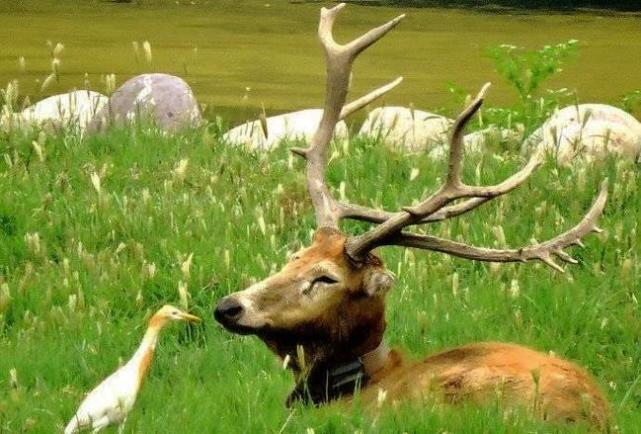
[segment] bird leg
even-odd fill
[[[127,417],[125,417],[121,423],[118,428],[118,434],[124,434],[125,426],[127,422]]]

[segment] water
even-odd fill
[[[321,106],[324,70],[322,55],[316,39],[316,26],[320,4],[258,1],[254,0],[181,2],[148,0],[141,5],[90,1],[81,2],[42,0],[25,0],[19,3],[10,0],[0,5],[0,84],[18,78],[21,92],[33,101],[48,95],[86,86],[104,92],[101,74],[115,73],[119,84],[141,72],[162,71],[182,76],[192,85],[200,102],[208,105],[208,115],[217,113],[237,122],[254,116],[264,107],[268,114]],[[432,109],[440,108],[453,109],[455,101],[447,89],[450,81],[474,93],[485,80],[496,83],[489,98],[492,104],[509,104],[517,99],[515,92],[497,76],[484,52],[487,46],[504,43],[533,48],[574,39],[580,40],[579,58],[546,85],[553,88],[565,87],[576,90],[581,101],[617,103],[625,92],[641,88],[641,15],[547,14],[490,14],[464,10],[395,8],[348,5],[337,23],[337,39],[346,40],[403,12],[409,16],[399,27],[359,58],[354,73],[353,96],[402,74],[405,82],[384,100],[389,104],[414,104],[417,108]],[[50,73],[50,55],[47,41],[64,43],[60,81],[41,93],[39,84]],[[135,58],[132,41],[151,42],[153,58],[151,63]],[[26,70],[21,72],[18,59],[22,55],[26,60]]]

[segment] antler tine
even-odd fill
[[[386,84],[351,102],[345,105],[341,111],[340,118],[342,120],[348,116],[364,107],[376,99],[382,96],[397,86],[403,81],[403,77],[401,76],[391,82]]]
[[[393,89],[403,81],[403,77],[401,76],[391,82],[386,84],[351,102],[343,106],[338,120],[342,120],[364,107],[373,101],[379,98]],[[291,152],[306,159],[307,149],[293,147],[289,149]]]
[[[562,249],[575,245],[582,246],[581,238],[592,232],[602,232],[596,225],[596,221],[603,212],[607,200],[608,182],[606,178],[601,185],[600,191],[589,210],[580,222],[571,229],[547,241],[517,249],[493,249],[473,246],[433,236],[407,233],[401,233],[389,239],[385,244],[405,246],[441,252],[462,258],[490,262],[524,262],[532,260],[538,260],[560,272],[564,272],[563,268],[554,261],[554,255],[565,262],[574,264],[578,262]]]
[[[541,163],[541,153],[533,153],[528,163],[519,171],[499,184],[487,187],[481,186],[466,186],[466,193],[460,197],[473,196],[469,199],[453,205],[444,206],[431,214],[426,215],[412,224],[421,224],[437,222],[464,214],[497,197],[501,196],[514,190],[526,180]],[[371,208],[340,201],[339,205],[341,218],[346,218],[380,224],[399,214]],[[402,209],[417,215],[419,213],[408,207]]]
[[[330,9],[321,8],[318,35],[325,52],[327,77],[326,82],[326,96],[322,118],[308,149],[292,149],[293,152],[307,159],[306,172],[307,184],[314,208],[318,227],[330,227],[337,228],[340,215],[337,203],[330,193],[325,181],[328,148],[337,122],[342,118],[387,92],[400,83],[399,79],[380,88],[344,107],[348,90],[352,63],[361,52],[381,38],[403,19],[404,14],[380,26],[375,28],[360,37],[345,45],[338,44],[333,38],[333,26],[339,12],[344,8],[346,4],[342,3]]]
[[[402,208],[406,211],[417,216],[428,216],[434,213],[453,200],[463,197],[478,196],[486,196],[486,194],[475,194],[479,192],[472,193],[471,189],[475,188],[464,185],[461,180],[461,171],[463,152],[464,147],[463,140],[463,135],[464,129],[468,122],[479,109],[483,103],[485,95],[492,83],[487,82],[481,89],[475,98],[456,119],[451,137],[447,179],[444,185],[433,195],[417,205],[412,207],[408,207]],[[510,190],[514,188],[524,181],[538,165],[532,159],[526,167],[533,169],[524,173],[518,172],[519,175],[525,175],[524,179],[517,179],[515,184]],[[503,182],[513,183],[514,176]],[[538,161],[539,155],[534,153]]]
[[[369,31],[365,34],[345,45],[346,50],[350,52],[354,58],[363,51],[376,42],[391,30],[399,24],[401,20],[405,18],[405,14],[401,14],[388,22]]]
[[[339,206],[341,209],[341,218],[345,218],[373,223],[382,223],[392,217],[395,213],[377,209],[371,208],[350,203],[340,202]],[[418,224],[437,222],[464,214],[493,199],[493,197],[475,197],[456,204],[447,206],[432,214],[423,218]]]
[[[457,119],[454,126],[451,141],[447,181],[438,190],[416,206],[410,207],[404,207],[402,211],[395,213],[378,226],[363,234],[350,239],[347,244],[347,254],[356,261],[362,260],[368,252],[382,243],[388,238],[398,234],[404,227],[422,222],[430,216],[442,209],[451,202],[459,198],[480,196],[485,197],[495,197],[515,188],[527,178],[538,165],[539,156],[534,157],[523,169],[497,186],[484,188],[465,186],[460,179],[461,163],[463,152],[463,143],[462,136],[464,128],[469,120],[481,106],[490,83],[486,83],[482,88],[475,99],[467,107]],[[482,201],[468,202],[464,207],[453,210],[459,214],[469,211],[479,205]],[[345,213],[349,212],[350,204],[345,204],[341,206]],[[359,211],[351,214],[360,215]]]
[[[451,186],[457,186],[461,184],[460,178],[463,152],[464,145],[463,141],[464,129],[468,122],[479,109],[483,103],[485,95],[491,85],[488,81],[481,89],[474,100],[468,106],[457,118],[454,124],[451,140],[449,156],[447,181],[446,185]]]

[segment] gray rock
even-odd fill
[[[245,123],[229,130],[223,137],[229,144],[244,146],[249,149],[262,150],[270,150],[277,146],[280,142],[286,139],[299,139],[309,143],[318,127],[323,113],[323,109],[307,109],[266,118],[267,137],[259,120]],[[334,138],[342,142],[348,140],[348,130],[344,121],[340,121],[335,125]]]
[[[447,143],[450,126],[453,121],[442,116],[409,107],[392,106],[376,108],[370,113],[365,120],[359,132],[362,137],[382,138],[385,144],[393,148],[400,149],[411,152],[420,152],[431,149],[440,144]]]
[[[523,147],[525,152],[533,152],[540,148],[553,152],[560,164],[569,165],[578,157],[589,161],[605,159],[609,154],[619,155],[627,159],[638,160],[641,156],[641,124],[633,116],[618,108],[603,104],[581,104],[566,107],[558,110],[550,116],[539,129],[533,132],[524,143]]]
[[[32,128],[41,128],[52,133],[62,130],[69,130],[78,131],[82,134],[97,113],[106,105],[108,98],[100,93],[87,90],[79,90],[71,92],[52,96],[44,99],[28,107],[19,113],[13,113],[5,112],[0,115],[0,125],[3,130],[18,128],[25,130]]]
[[[98,112],[89,125],[88,132],[94,132],[101,131],[111,124],[121,125],[141,119],[153,121],[161,129],[167,132],[172,132],[183,127],[195,126],[202,121],[202,116],[197,102],[189,85],[179,77],[156,73],[136,76],[127,81],[111,95],[106,106]]]

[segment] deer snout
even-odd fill
[[[243,315],[244,308],[236,298],[229,296],[220,300],[214,311],[214,318],[220,323],[225,326],[234,326]]]

